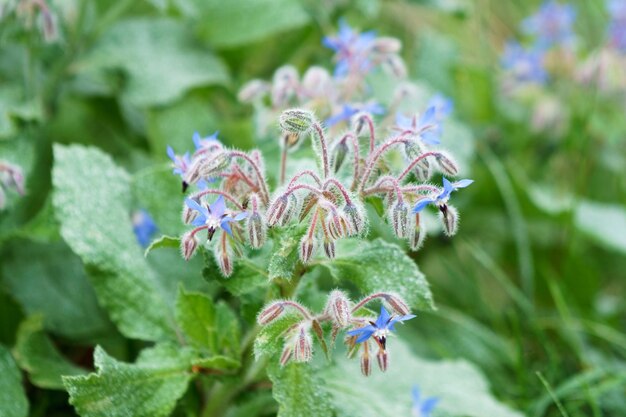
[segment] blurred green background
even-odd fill
[[[67,274],[67,265],[54,267],[54,259],[66,256],[69,249],[59,243],[49,201],[52,143],[79,143],[100,147],[132,174],[156,163],[166,165],[165,147],[171,144],[178,152],[190,148],[192,133],[220,131],[220,139],[230,145],[250,150],[257,143],[252,107],[237,102],[237,89],[252,78],[270,79],[277,67],[290,63],[302,71],[314,64],[331,68],[331,52],[321,46],[322,37],[335,32],[338,19],[343,16],[355,27],[400,39],[410,76],[453,99],[465,149],[466,172],[477,182],[460,197],[461,231],[454,239],[434,236],[414,258],[429,280],[439,309],[410,323],[403,335],[422,356],[430,358],[466,358],[484,371],[497,398],[531,416],[626,416],[626,91],[605,94],[569,79],[558,79],[544,87],[568,116],[559,132],[532,129],[530,105],[503,98],[499,91],[500,57],[506,40],[520,36],[518,22],[538,9],[538,1],[462,0],[250,0],[48,1],[58,37],[47,43],[36,2],[3,0],[0,5],[0,158],[24,167],[27,196],[8,192],[7,207],[0,214],[0,343],[12,348],[20,321],[38,311],[55,345],[77,364],[91,367],[92,346],[99,342],[123,359],[132,357],[139,345],[120,336],[101,309],[60,314],[63,285],[45,277]],[[608,19],[603,0],[575,0],[580,61],[602,46]],[[44,390],[28,384],[32,416],[72,415],[65,392]],[[69,287],[64,290],[92,296],[89,288]],[[50,259],[45,269],[35,260]]]

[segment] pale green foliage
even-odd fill
[[[602,244],[610,248],[626,254],[626,211],[623,206],[597,203],[589,201],[583,201],[576,207],[575,214],[575,222],[576,226]]]
[[[28,414],[28,402],[22,386],[22,379],[21,374],[8,350],[0,344],[0,415],[4,417],[26,417]]]
[[[284,367],[280,367],[276,365],[269,367],[268,372],[269,376],[273,383],[273,395],[279,406],[278,417],[330,417],[334,416],[333,408],[330,395],[323,389],[323,382],[316,374],[309,364],[293,363],[293,362]],[[361,415],[359,412],[353,415]]]
[[[186,338],[193,347],[212,353],[217,353],[217,340],[216,317],[215,308],[211,299],[204,294],[191,292],[187,292],[180,286],[176,303],[176,319],[179,325],[185,334]]]
[[[284,343],[283,337],[286,331],[293,325],[303,319],[299,316],[295,315],[286,315],[278,319],[263,327],[255,339],[254,346],[254,353],[257,359],[264,355],[270,356],[275,362],[279,362],[277,356],[280,352]]]

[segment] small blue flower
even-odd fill
[[[426,107],[428,108],[433,107],[435,108],[435,119],[440,122],[447,117],[453,112],[454,106],[453,100],[439,93],[437,93],[430,99]]]
[[[622,0],[607,0],[607,6],[611,19],[609,23],[608,32],[609,44],[616,49],[622,52],[626,53],[626,1]]]
[[[221,145],[221,143],[217,137],[220,132],[216,131],[212,135],[202,138],[198,132],[195,132],[192,138],[195,146],[196,150],[210,147],[213,145]]]
[[[539,49],[527,49],[516,42],[509,42],[506,46],[503,55],[501,59],[501,63],[504,69],[513,75],[516,81],[524,83],[529,82],[533,82],[539,84],[544,84],[548,78],[547,73],[544,67],[544,52]]]
[[[337,63],[335,70],[335,76],[340,77],[347,75],[353,69],[366,73],[371,67],[367,54],[376,38],[376,33],[371,31],[360,33],[354,30],[342,19],[339,22],[339,33],[335,36],[324,37],[323,41],[323,45],[335,51]]]
[[[416,384],[412,389],[412,394],[413,404],[412,411],[413,417],[430,417],[431,413],[437,404],[440,398],[435,397],[421,398],[421,393],[419,388]]]
[[[377,103],[373,102],[368,104],[358,105],[354,105],[348,104],[343,106],[341,112],[338,113],[326,119],[325,124],[327,127],[331,127],[340,122],[345,121],[349,121],[351,117],[358,113],[363,112],[368,113],[374,115],[379,115],[384,114],[385,110],[384,107]]]
[[[572,46],[575,40],[575,36],[572,27],[576,17],[576,11],[572,5],[568,4],[560,4],[553,0],[544,3],[536,14],[529,17],[523,21],[521,27],[526,34],[536,36],[536,42],[539,47],[544,48],[561,45],[566,46]]]
[[[211,240],[218,227],[232,236],[232,231],[229,223],[242,220],[247,217],[247,212],[241,212],[233,217],[226,213],[226,208],[223,196],[220,195],[212,205],[205,206],[198,203],[194,200],[189,198],[185,200],[187,206],[192,209],[198,212],[200,214],[190,223],[197,227],[207,227],[208,231],[208,240]]]
[[[440,143],[441,127],[437,119],[437,110],[435,106],[430,106],[421,116],[418,120],[416,116],[411,117],[407,117],[400,113],[396,113],[396,126],[394,130],[402,132],[410,132],[410,133],[420,137],[425,144],[436,145]]]
[[[474,182],[470,179],[465,179],[457,181],[452,183],[444,177],[443,180],[443,189],[440,194],[434,197],[429,197],[419,200],[413,208],[413,212],[417,213],[421,211],[430,204],[435,204],[440,207],[445,206],[452,192],[457,190],[468,186]]]
[[[157,230],[157,227],[154,221],[147,211],[143,210],[139,210],[133,213],[132,218],[133,230],[138,241],[141,246],[145,248],[150,244],[152,237]]]
[[[190,165],[190,156],[188,151],[183,156],[176,155],[174,151],[171,146],[167,146],[167,154],[173,163],[173,174],[183,177],[187,171]]]
[[[357,337],[356,343],[362,343],[372,337],[374,337],[378,343],[380,343],[383,349],[385,349],[386,339],[388,335],[391,331],[395,331],[394,324],[398,322],[402,322],[417,317],[414,315],[390,316],[384,306],[381,306],[381,311],[379,316],[375,322],[370,322],[370,325],[356,329],[347,332],[348,335]]]

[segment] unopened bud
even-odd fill
[[[329,294],[328,303],[326,307],[326,311],[331,317],[331,318],[336,325],[343,328],[350,324],[351,316],[350,305],[347,297],[341,290],[334,290]]]
[[[283,135],[281,141],[281,146],[283,146],[287,149],[292,150],[296,149],[301,141],[301,134],[289,132],[283,132]]]
[[[246,103],[251,102],[261,97],[268,91],[268,87],[267,83],[261,80],[255,79],[250,81],[243,85],[238,94],[238,101]]]
[[[371,359],[369,353],[365,347],[364,346],[365,351],[361,354],[360,361],[361,367],[361,371],[364,376],[369,376],[371,373]]]
[[[355,132],[356,136],[360,136],[366,126],[367,118],[371,118],[371,117],[368,113],[364,112],[360,112],[356,114],[351,118],[351,122],[352,130]]]
[[[302,86],[311,97],[315,97],[322,96],[326,93],[331,82],[331,77],[329,73],[324,67],[314,66],[308,69],[305,73],[302,80]]]
[[[185,204],[183,207],[182,214],[182,219],[184,224],[189,224],[197,217],[198,213],[197,211],[192,209]]]
[[[436,157],[440,167],[443,173],[450,176],[454,176],[458,175],[458,165],[451,156],[446,153],[441,152]]]
[[[271,203],[267,212],[267,222],[270,227],[275,225],[282,221],[289,203],[288,197],[283,194],[277,198]]]
[[[392,224],[393,231],[398,238],[403,238],[407,237],[408,233],[408,216],[409,210],[407,205],[403,201],[397,200],[391,209],[390,214],[390,220]]]
[[[280,364],[281,366],[285,366],[290,360],[293,354],[293,350],[290,344],[291,343],[286,343],[281,354],[280,360]]]
[[[450,205],[444,205],[440,207],[440,216],[442,221],[444,232],[447,236],[452,236],[456,234],[458,229],[458,220],[459,216],[456,208]]]
[[[377,359],[378,365],[381,371],[384,372],[387,370],[388,366],[388,355],[386,350],[380,349],[377,354]]]
[[[233,271],[233,259],[231,251],[228,242],[223,240],[215,245],[214,252],[214,256],[222,273],[225,277],[229,277]],[[224,237],[221,238],[224,239]]]
[[[293,357],[295,362],[309,362],[312,357],[312,338],[307,330],[304,325],[299,326],[294,348],[294,355]]]
[[[326,229],[330,237],[335,240],[347,236],[351,234],[349,228],[349,223],[346,217],[340,212],[335,210],[329,214],[326,220]]]
[[[386,61],[389,67],[394,75],[399,78],[406,78],[407,74],[407,70],[403,60],[397,55],[389,55]]]
[[[256,212],[248,217],[247,224],[247,228],[248,238],[251,246],[256,249],[260,248],[264,245],[266,238],[266,229],[265,224],[260,213]]]
[[[215,176],[229,166],[231,159],[227,151],[220,151],[207,157],[205,156],[198,157],[193,160],[183,180],[183,192],[189,184],[193,184],[203,178],[210,178]]]
[[[286,208],[283,216],[279,222],[281,226],[285,226],[295,215],[297,211],[298,207],[298,200],[294,193],[290,193],[288,199],[288,204]]]
[[[302,109],[295,109],[284,110],[279,119],[279,125],[285,132],[301,134],[305,134],[309,132],[315,122],[315,118],[312,112]]]
[[[185,260],[188,260],[194,255],[198,245],[198,242],[194,235],[191,231],[184,234],[181,240],[181,251],[183,256]]]
[[[334,259],[336,254],[335,244],[333,240],[329,239],[324,239],[324,243],[323,244],[325,253],[329,259]]]
[[[299,251],[300,258],[303,263],[308,263],[312,256],[314,251],[315,241],[309,236],[305,235],[302,239],[300,245],[300,253]]]
[[[377,52],[387,54],[395,53],[399,52],[402,46],[400,40],[390,37],[377,37],[373,42],[373,49]]]
[[[280,317],[284,310],[284,306],[282,301],[278,301],[272,303],[264,308],[259,314],[257,318],[257,322],[261,325],[266,325],[270,323]]]
[[[333,150],[332,155],[332,162],[333,172],[337,173],[341,167],[349,150],[346,140],[342,140],[337,143]]]
[[[415,216],[411,226],[409,241],[410,247],[412,251],[417,251],[422,247],[427,235],[424,222],[422,220],[419,213],[415,213]]]
[[[364,230],[365,226],[365,221],[362,212],[359,207],[354,204],[346,204],[343,208],[343,212],[347,221],[349,226],[349,230],[351,235],[358,235]]]
[[[410,309],[406,302],[402,299],[399,295],[391,293],[387,293],[384,297],[385,301],[388,303],[391,308],[401,315],[406,315],[410,314]]]

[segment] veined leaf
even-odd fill
[[[179,325],[184,332],[188,340],[193,347],[214,354],[218,352],[217,341],[217,335],[215,307],[212,300],[204,294],[195,292],[186,292],[182,286],[179,289],[176,305],[176,319]]]
[[[9,351],[4,346],[0,345],[0,415],[8,417],[26,417],[28,414],[28,401],[22,385],[22,376]]]

